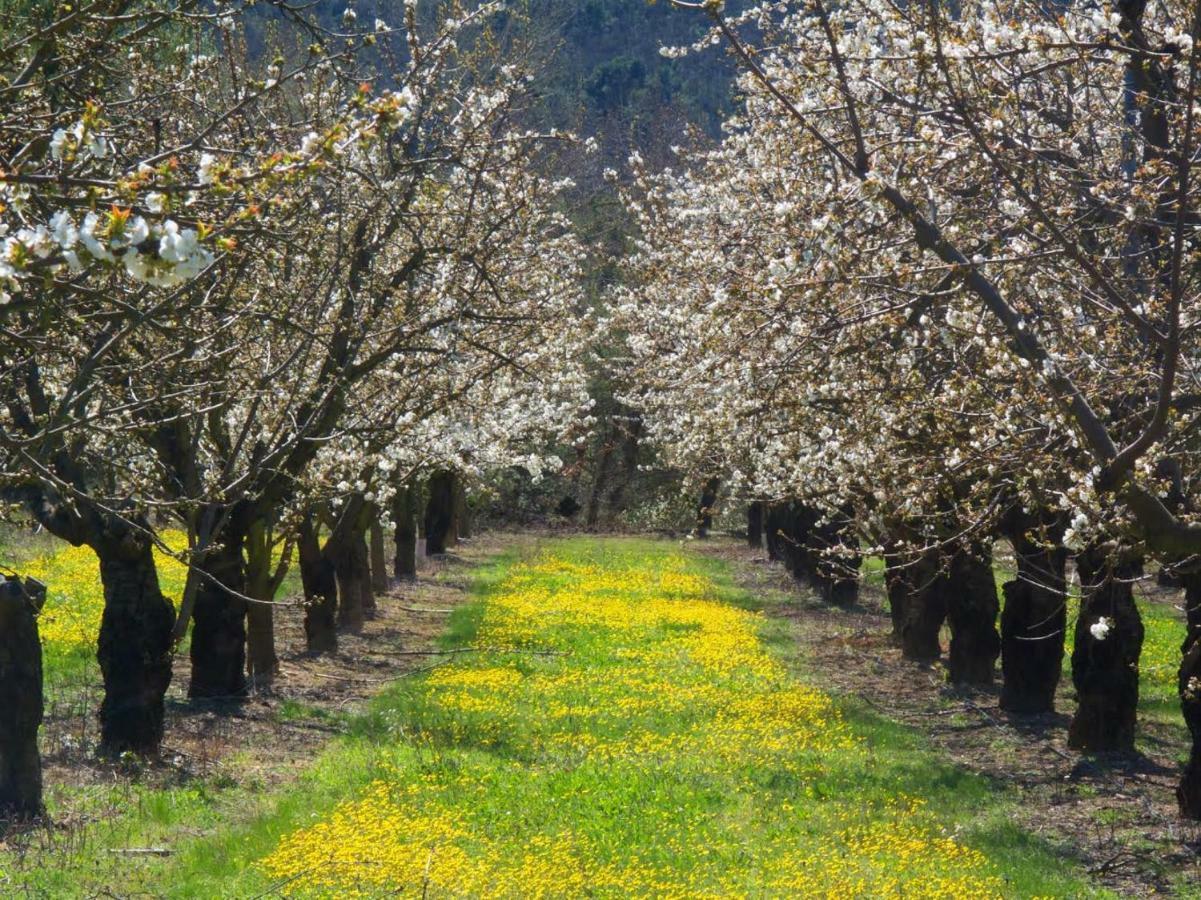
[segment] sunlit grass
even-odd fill
[[[732,586],[724,566],[657,541],[593,540],[551,541],[533,558],[506,557],[472,574],[479,601],[455,612],[445,642],[450,647],[474,646],[445,665],[396,683],[289,789],[266,797],[243,785],[219,795],[202,784],[158,791],[133,790],[126,814],[93,827],[85,851],[66,862],[22,872],[19,884],[55,896],[120,880],[125,890],[157,896],[332,896],[523,897],[627,896],[682,897],[795,896],[858,897],[1089,896],[1069,861],[1011,823],[1014,800],[1002,786],[947,765],[910,730],[820,690],[820,673],[800,674],[788,621],[758,614],[760,600]],[[169,846],[174,856],[113,858],[106,846]]]
[[[623,541],[554,542],[541,557],[505,568],[479,607],[457,623],[458,636],[481,650],[388,693],[361,732],[387,746],[356,798],[336,804],[308,826],[279,828],[279,840],[255,865],[287,894],[342,896],[420,893],[427,896],[846,896],[974,897],[1061,889],[1069,883],[1026,835],[1002,836],[984,783],[935,762],[902,731],[877,723],[799,680],[776,652],[780,626],[746,609],[752,599],[728,587],[721,569],[660,544]]]

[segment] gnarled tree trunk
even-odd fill
[[[127,752],[152,755],[159,751],[164,729],[164,697],[172,678],[171,639],[176,610],[160,589],[149,535],[119,520],[112,520],[106,527],[105,539],[95,543],[105,600],[96,652],[105,688],[100,714],[102,752],[115,755]]]
[[[1005,603],[1001,615],[1002,666],[1003,678],[999,707],[1013,713],[1032,714],[1053,712],[1056,690],[1061,676],[1066,624],[1067,591],[1065,574],[1067,551],[1060,543],[1064,526],[1055,516],[1038,519],[1025,517],[1010,521],[1006,529],[1015,554],[1017,578],[1003,585]]]
[[[825,521],[811,528],[808,542],[809,554],[813,566],[812,579],[824,601],[845,607],[852,604],[858,599],[859,581],[859,569],[862,561],[854,529],[853,512],[847,507],[826,515]]]
[[[43,681],[42,656],[36,617],[45,596],[44,588],[35,582],[4,578],[0,583],[0,821],[38,816],[42,811],[42,778],[36,737],[43,717]]]
[[[1129,752],[1134,749],[1139,683],[1138,664],[1145,631],[1133,595],[1133,582],[1142,572],[1141,560],[1110,561],[1100,550],[1090,548],[1076,557],[1083,592],[1072,657],[1072,675],[1078,698],[1078,708],[1069,728],[1068,743],[1074,749],[1089,752],[1112,751]],[[1104,627],[1093,630],[1103,621]]]
[[[201,564],[204,575],[198,586],[194,611],[191,650],[192,673],[188,696],[198,699],[228,699],[244,697],[247,687],[245,674],[246,618],[247,605],[244,597],[246,592],[245,573],[243,560],[244,532],[230,523],[217,538],[219,544]]]
[[[788,507],[785,517],[786,525],[784,531],[783,554],[786,567],[796,580],[821,590],[821,586],[818,579],[818,556],[815,552],[814,530],[821,515],[818,510],[793,500]]]
[[[981,543],[956,550],[947,572],[939,576],[946,595],[947,618],[951,632],[948,660],[948,678],[952,683],[985,685],[992,683],[997,659],[1000,654],[1001,644],[996,625],[999,606],[995,580],[993,575],[991,548],[986,544]]]

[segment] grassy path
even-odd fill
[[[458,615],[447,641],[476,650],[386,692],[354,736],[337,746],[275,812],[252,827],[198,843],[175,861],[163,884],[176,896],[281,894],[305,896],[714,897],[745,896],[905,897],[1082,896],[1089,891],[1036,841],[1005,823],[1010,801],[993,786],[940,763],[911,733],[838,704],[793,674],[784,624],[757,614],[716,563],[681,554],[662,542],[578,539],[552,542],[531,558],[503,560],[481,577],[481,601]]]
[[[473,572],[477,601],[455,612],[444,642],[461,651],[386,689],[291,787],[256,793],[252,781],[237,788],[238,809],[206,799],[204,784],[154,792],[131,808],[115,847],[169,844],[172,856],[112,856],[114,842],[88,827],[70,865],[32,871],[33,896],[84,896],[73,888],[102,881],[119,896],[238,897],[888,897],[1091,896],[1070,865],[1009,822],[1015,800],[998,786],[946,764],[915,733],[820,691],[821,673],[805,670],[787,621],[764,614],[758,599],[733,586],[724,565],[659,541],[588,538],[545,542],[535,553],[509,554]],[[88,857],[103,867],[83,879]],[[0,852],[0,889],[10,881]]]

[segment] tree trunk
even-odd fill
[[[310,512],[302,519],[298,539],[298,555],[305,600],[304,624],[307,652],[314,653],[336,652],[337,648],[336,614],[337,610],[337,583],[333,564],[321,551],[317,530]]]
[[[1188,819],[1201,819],[1201,571],[1185,574],[1181,576],[1185,589],[1187,633],[1183,646],[1183,658],[1179,673],[1178,688],[1182,711],[1191,739],[1190,755],[1176,792],[1180,814]]]
[[[274,586],[272,559],[272,532],[263,521],[254,523],[247,537],[246,593],[249,597],[267,602],[247,604],[247,673],[253,685],[265,687],[272,683],[279,669],[279,661],[275,649],[274,626]]]
[[[22,583],[16,579],[0,580],[0,820],[34,818],[42,813],[42,776],[36,737],[43,717],[43,682],[42,655],[37,626],[37,616],[45,597],[45,588],[31,580]]]
[[[906,605],[909,594],[909,586],[903,566],[903,561],[900,554],[886,552],[884,556],[884,577],[892,627],[891,637],[894,644],[900,647],[906,614]]]
[[[1050,519],[1045,521],[1027,520],[1015,522],[1008,530],[1017,566],[1017,579],[1003,584],[1005,602],[1001,617],[1002,664],[1003,680],[999,707],[1013,713],[1034,714],[1053,712],[1056,688],[1061,677],[1066,623],[1067,592],[1065,574],[1067,551],[1059,542],[1062,536],[1062,524]]]
[[[100,708],[101,752],[116,755],[126,752],[149,755],[159,752],[164,728],[164,697],[172,678],[171,637],[176,610],[160,590],[150,539],[125,523],[110,523],[106,541],[97,541],[96,549],[105,599],[96,653],[106,691]]]
[[[222,699],[243,697],[246,693],[245,662],[246,628],[245,573],[243,559],[244,532],[230,523],[217,538],[220,543],[200,565],[206,576],[199,583],[193,616],[191,651],[192,673],[188,696],[197,699]]]
[[[904,594],[900,627],[900,642],[903,656],[908,659],[928,662],[936,660],[941,656],[939,633],[947,614],[947,596],[945,580],[940,570],[940,563],[936,555],[927,555],[916,562],[902,568],[898,576],[904,580]]]
[[[812,530],[818,520],[818,512],[796,501],[791,501],[781,513],[782,525],[780,539],[780,551],[785,566],[795,580],[807,585],[816,587],[816,566],[812,551]]]
[[[370,529],[371,585],[373,592],[381,595],[387,592],[389,585],[386,556],[384,532],[379,517],[379,510],[373,508]]]
[[[363,528],[356,533],[356,538],[353,554],[358,571],[358,581],[361,595],[360,600],[366,618],[374,618],[376,610],[375,593],[373,587],[373,576],[370,546],[368,542],[369,524],[365,524]]]
[[[1069,730],[1069,747],[1086,752],[1133,752],[1139,687],[1138,664],[1145,631],[1133,595],[1132,582],[1142,571],[1141,561],[1111,562],[1097,549],[1088,549],[1076,557],[1083,592],[1072,657],[1072,677],[1077,691],[1078,707]],[[1110,626],[1104,635],[1094,635],[1093,627],[1103,620]]]
[[[338,588],[338,601],[337,622],[339,629],[353,633],[360,633],[365,621],[364,588],[369,589],[369,569],[364,540],[357,535],[351,535],[334,553],[334,565]]]
[[[748,505],[747,518],[747,539],[749,547],[760,550],[763,542],[764,510],[764,504],[760,501],[753,501]]]
[[[854,530],[853,512],[847,507],[826,515],[825,521],[810,530],[807,556],[812,566],[812,582],[819,591],[824,601],[841,606],[853,605],[858,598],[859,582],[859,570],[862,560]]]
[[[279,661],[275,649],[273,605],[252,603],[247,605],[247,673],[252,684],[258,687],[266,687],[272,683],[279,669]]]
[[[607,499],[607,507],[611,517],[621,514],[626,508],[624,500],[627,490],[637,474],[640,441],[643,423],[640,415],[632,411],[627,412],[628,423],[621,427],[622,434],[617,472]],[[615,414],[614,421],[618,421]]]
[[[453,496],[454,480],[451,472],[443,470],[432,474],[428,480],[425,519],[426,555],[432,556],[446,553],[453,522]]]
[[[415,491],[411,486],[397,487],[393,505],[393,515],[395,522],[395,539],[396,551],[394,569],[396,579],[411,580],[416,579],[417,569],[417,507]]]
[[[472,535],[471,513],[463,477],[460,475],[455,477],[455,531],[458,539],[470,539]]]
[[[948,677],[951,683],[985,685],[992,683],[1001,645],[996,625],[999,606],[995,579],[993,574],[991,548],[986,544],[976,544],[956,551],[947,573],[941,576],[942,588],[946,594],[947,618],[951,632],[948,662]]]
[[[587,528],[592,529],[597,527],[600,519],[602,498],[606,486],[608,482],[613,461],[615,434],[611,433],[601,446],[597,462],[595,475],[588,499],[585,523]]]
[[[713,512],[717,499],[718,479],[712,477],[706,481],[702,491],[697,514],[696,533],[697,538],[707,538],[711,529]]]
[[[781,532],[784,527],[783,505],[778,503],[771,503],[766,505],[765,514],[765,542],[768,558],[774,561],[779,561],[783,559],[782,537]]]

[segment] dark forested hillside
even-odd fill
[[[665,2],[650,3],[645,0],[544,0],[531,11],[532,27],[553,36],[559,44],[548,69],[544,88],[550,113],[556,121],[596,134],[605,156],[622,155],[635,148],[645,156],[657,155],[668,145],[681,142],[685,128],[690,125],[715,136],[723,116],[730,108],[732,68],[718,50],[671,60],[659,54],[662,46],[690,43],[705,29],[702,16],[675,9]]]
[[[674,60],[660,55],[660,47],[689,44],[704,32],[707,21],[697,13],[675,9],[665,0],[526,0],[511,5],[511,11],[492,18],[492,27],[502,40],[533,49],[543,104],[538,113],[543,123],[597,137],[605,165],[621,163],[632,149],[652,160],[672,145],[683,143],[690,125],[711,136],[718,134],[720,121],[731,106],[732,67],[721,51],[715,49]],[[404,7],[393,0],[359,0],[350,4],[360,23],[378,20],[398,24]],[[347,7],[345,0],[324,0],[319,8],[320,17],[335,28]],[[443,18],[445,6],[437,1],[418,3],[419,20],[431,24]]]

